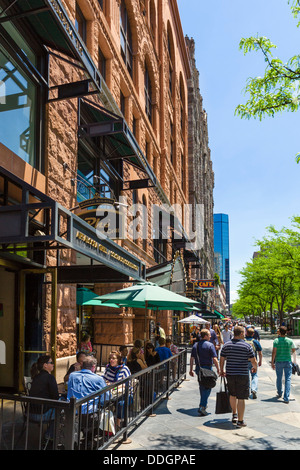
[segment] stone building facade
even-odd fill
[[[203,98],[200,92],[199,83],[199,70],[197,69],[195,57],[195,39],[186,37],[186,42],[190,57],[191,71],[191,76],[188,82],[188,114],[189,126],[188,147],[189,151],[188,164],[189,196],[189,201],[191,205],[200,205],[202,208],[202,221],[201,219],[202,241],[198,254],[200,262],[191,263],[191,266],[197,266],[190,269],[190,279],[214,279],[214,223],[213,219],[214,203],[213,195],[214,185],[214,174],[212,166],[211,153],[209,146],[207,114],[203,106]],[[214,298],[209,292],[204,295],[205,302],[210,306]]]
[[[153,279],[160,269],[169,274],[169,288],[183,293],[187,276],[185,250],[179,247],[183,239],[188,240],[188,215],[176,214],[185,230],[181,240],[174,241],[171,231],[167,238],[161,225],[154,226],[151,208],[155,205],[169,207],[174,205],[183,211],[185,206],[196,201],[209,204],[206,227],[209,235],[211,201],[202,193],[212,182],[206,125],[200,99],[201,129],[197,130],[197,144],[201,145],[201,165],[196,172],[205,171],[207,180],[193,178],[193,188],[188,168],[192,164],[189,136],[190,122],[188,116],[191,87],[195,79],[181,26],[177,3],[172,0],[42,0],[38,10],[33,0],[12,2],[0,0],[0,12],[8,19],[0,24],[1,83],[5,96],[0,102],[1,119],[0,148],[1,229],[0,280],[10,271],[10,286],[0,294],[4,314],[0,317],[1,330],[6,332],[3,339],[9,346],[7,352],[9,374],[1,371],[0,386],[17,389],[38,354],[48,352],[54,357],[58,381],[63,375],[68,363],[74,359],[82,329],[90,329],[94,343],[129,344],[146,333],[150,338],[154,322],[159,319],[169,336],[177,322],[172,311],[156,312],[146,311],[80,306],[78,302],[78,288],[87,288],[98,294],[110,292],[144,279]],[[98,200],[112,209],[123,207],[133,230],[122,239],[105,237],[99,241],[96,236],[92,213]],[[147,217],[128,210],[137,202],[147,209]],[[210,274],[210,264],[205,261],[204,276]],[[204,253],[208,253],[210,245],[205,245]]]

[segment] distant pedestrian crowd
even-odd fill
[[[232,423],[239,428],[247,426],[244,420],[245,408],[245,402],[248,398],[256,399],[258,391],[258,369],[262,364],[263,353],[259,333],[253,325],[226,322],[221,329],[219,324],[212,327],[208,322],[204,328],[197,327],[190,337],[193,344],[190,361],[190,375],[198,377],[200,396],[200,402],[198,411],[201,416],[206,416],[209,396],[214,385],[208,386],[205,377],[210,373],[202,369],[210,371],[215,367],[218,375],[224,379],[228,390],[229,401],[232,412]],[[296,352],[296,347],[292,339],[287,337],[287,330],[286,326],[280,326],[277,331],[277,337],[273,342],[271,366],[276,372],[276,379],[277,399],[283,397],[284,403],[289,403],[291,384],[291,377],[294,369],[300,371],[297,365]],[[196,367],[194,372],[194,362]]]

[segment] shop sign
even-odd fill
[[[123,250],[116,244],[112,241],[103,237],[103,239],[98,238],[96,234],[92,233],[92,227],[90,231],[76,223],[73,224],[73,243],[74,249],[78,248],[79,251],[89,257],[94,259],[99,262],[109,266],[116,270],[127,274],[136,278],[141,275],[142,266],[139,260],[135,260],[130,254]]]
[[[114,199],[101,197],[96,194],[94,198],[78,203],[82,212],[78,213],[77,216],[112,240],[123,239],[125,238],[125,216],[124,211],[117,210],[114,205],[115,201]]]
[[[195,280],[197,281],[193,281],[195,287],[203,289],[214,289],[215,285],[215,281],[213,280]]]

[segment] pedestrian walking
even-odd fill
[[[216,350],[219,345],[219,343],[217,335],[214,329],[212,328],[210,323],[208,321],[205,325],[205,329],[206,329],[210,331],[210,339],[209,341],[214,345]]]
[[[257,369],[257,363],[254,352],[250,344],[245,342],[245,331],[244,327],[236,326],[233,331],[234,335],[233,339],[225,343],[221,351],[220,364],[220,376],[226,376],[230,398],[230,403],[232,410],[232,423],[237,425],[239,428],[247,425],[244,421],[245,403],[249,396],[249,374],[248,361],[251,360],[253,372]],[[223,370],[226,362],[226,372]]]
[[[192,349],[190,361],[190,368],[189,375],[194,376],[193,366],[195,360],[196,367],[195,371],[197,375],[199,384],[200,398],[200,403],[198,411],[200,415],[205,416],[208,414],[206,411],[207,406],[209,397],[211,392],[211,388],[207,388],[202,385],[199,379],[200,366],[202,368],[211,370],[214,363],[216,367],[218,375],[220,373],[219,364],[215,347],[214,347],[213,343],[210,342],[211,336],[210,330],[206,329],[202,329],[200,333],[201,338],[199,342],[196,342]]]
[[[255,355],[256,361],[258,358],[258,366],[259,368],[262,364],[262,348],[260,342],[254,337],[255,333],[253,328],[247,328],[246,330],[246,334],[245,341],[249,344],[251,345]],[[258,386],[258,370],[254,371],[253,370],[251,362],[248,362],[249,372],[251,380],[250,379],[251,388],[250,386],[251,391],[251,395],[252,399],[256,399],[257,398]]]
[[[229,341],[233,338],[233,333],[231,329],[230,328],[228,323],[226,323],[223,330],[222,331],[222,336],[223,342],[224,344]]]
[[[272,367],[276,372],[276,376],[277,398],[281,398],[283,391],[283,385],[282,381],[283,377],[283,372],[285,377],[285,383],[283,399],[285,403],[289,403],[290,390],[291,386],[292,366],[292,355],[294,355],[294,363],[296,363],[296,347],[292,339],[287,337],[287,329],[284,325],[279,328],[279,337],[274,340],[273,344],[272,355],[272,359],[271,363]]]
[[[164,330],[161,326],[161,323],[159,322],[157,322],[156,325],[155,333],[156,347],[159,347],[159,338],[163,338],[166,339],[166,335]]]

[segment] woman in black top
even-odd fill
[[[147,365],[144,359],[143,353],[141,352],[140,348],[134,347],[131,351],[127,363],[127,365],[131,372],[131,374],[138,372],[143,369],[147,368]]]
[[[34,397],[47,399],[58,400],[59,399],[59,395],[57,383],[55,377],[51,374],[53,370],[54,366],[53,361],[50,356],[41,356],[36,363],[32,366],[31,371],[31,375],[33,379],[29,393],[29,397]],[[48,406],[36,405],[30,405],[30,412],[31,418],[39,420],[40,418],[40,414],[43,413],[43,418],[47,419],[54,414],[52,409]]]
[[[152,366],[160,362],[160,359],[158,354],[155,350],[154,345],[151,343],[147,343],[146,347],[145,358],[146,362],[148,367]]]

